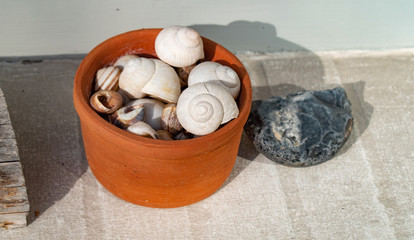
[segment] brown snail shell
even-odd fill
[[[172,133],[167,132],[169,131],[163,130],[158,130],[157,132],[156,130],[158,137],[158,139],[165,140],[174,140],[171,134]]]
[[[192,138],[192,134],[184,130],[180,132],[174,136],[174,139],[177,140],[181,140],[190,139]]]
[[[92,95],[90,99],[90,103],[91,105],[97,112],[107,114],[111,114],[118,110],[122,105],[122,97],[118,92],[109,90],[100,90]]]
[[[142,105],[132,105],[134,106],[129,106],[123,107],[118,110],[110,116],[110,122],[116,126],[120,128],[125,129],[137,122],[142,121],[144,118],[144,106]]]
[[[182,88],[188,86],[188,78],[191,71],[196,65],[197,64],[194,64],[189,66],[178,68],[176,68],[177,75],[179,76],[180,80],[181,89]]]
[[[183,129],[181,128],[183,128],[178,120],[176,110],[176,104],[174,103],[168,103],[164,108],[162,112],[161,121],[161,125],[162,129],[167,131],[171,133],[173,135],[175,135]]]

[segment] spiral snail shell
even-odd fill
[[[240,91],[240,80],[237,74],[233,69],[229,67],[216,62],[207,61],[202,63],[201,63],[194,67],[191,71],[188,77],[188,86],[194,85],[194,84],[202,82],[210,82],[218,84],[222,86],[231,94],[234,99],[236,99]]]
[[[237,105],[233,98],[227,90],[221,86],[217,84],[206,82],[208,83],[198,83],[191,86],[182,92],[177,104],[177,116],[180,123],[187,131],[196,135],[205,135],[214,132],[220,125],[225,123],[238,116],[239,112]]]
[[[200,35],[194,30],[190,28],[182,26],[171,26],[163,29],[157,36],[155,42],[155,50],[158,57],[163,61],[174,67],[184,67],[189,66],[197,62],[197,60],[204,58],[204,54],[203,43]]]
[[[142,57],[138,57],[129,60],[125,66],[119,78],[119,86],[131,99],[138,99],[149,95],[164,102],[177,102],[179,96],[181,91],[180,84],[180,80],[176,72],[172,67],[157,59],[151,59]]]

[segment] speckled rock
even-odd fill
[[[284,165],[298,167],[315,165],[331,159],[335,154],[344,144],[350,135],[353,125],[353,120],[350,103],[343,88],[339,87],[331,90],[311,91],[305,91],[292,94],[285,97],[280,97],[276,96],[266,100],[252,102],[252,109],[247,122],[244,128],[249,138],[253,143],[257,150],[273,161],[280,163]]]

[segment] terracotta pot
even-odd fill
[[[85,151],[88,163],[94,175],[103,186],[112,193],[120,198],[133,203],[150,207],[177,207],[187,205],[201,200],[213,194],[223,183],[230,174],[236,159],[243,127],[248,117],[251,105],[252,95],[251,83],[247,72],[240,61],[230,52],[218,44],[208,39],[203,38],[206,59],[232,67],[238,74],[242,82],[241,93],[237,100],[240,111],[240,116],[213,133],[202,137],[187,140],[173,141],[158,140],[141,137],[118,128],[110,124],[97,114],[89,105],[92,83],[96,71],[106,65],[113,63],[121,56],[127,54],[136,54],[147,57],[156,57],[154,46],[155,39],[160,29],[142,29],[121,34],[111,38],[98,45],[84,59],[75,74],[73,96],[74,104],[80,119]]]

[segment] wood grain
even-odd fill
[[[18,149],[14,133],[3,92],[0,90],[0,229],[10,229],[25,226],[27,223],[26,218],[30,209],[27,193],[25,185],[25,181],[19,156]]]
[[[6,229],[6,230],[15,228],[22,227],[26,226],[27,222],[26,219],[28,214],[27,212],[24,212],[20,213],[16,213],[4,214],[0,214],[0,229]]]

